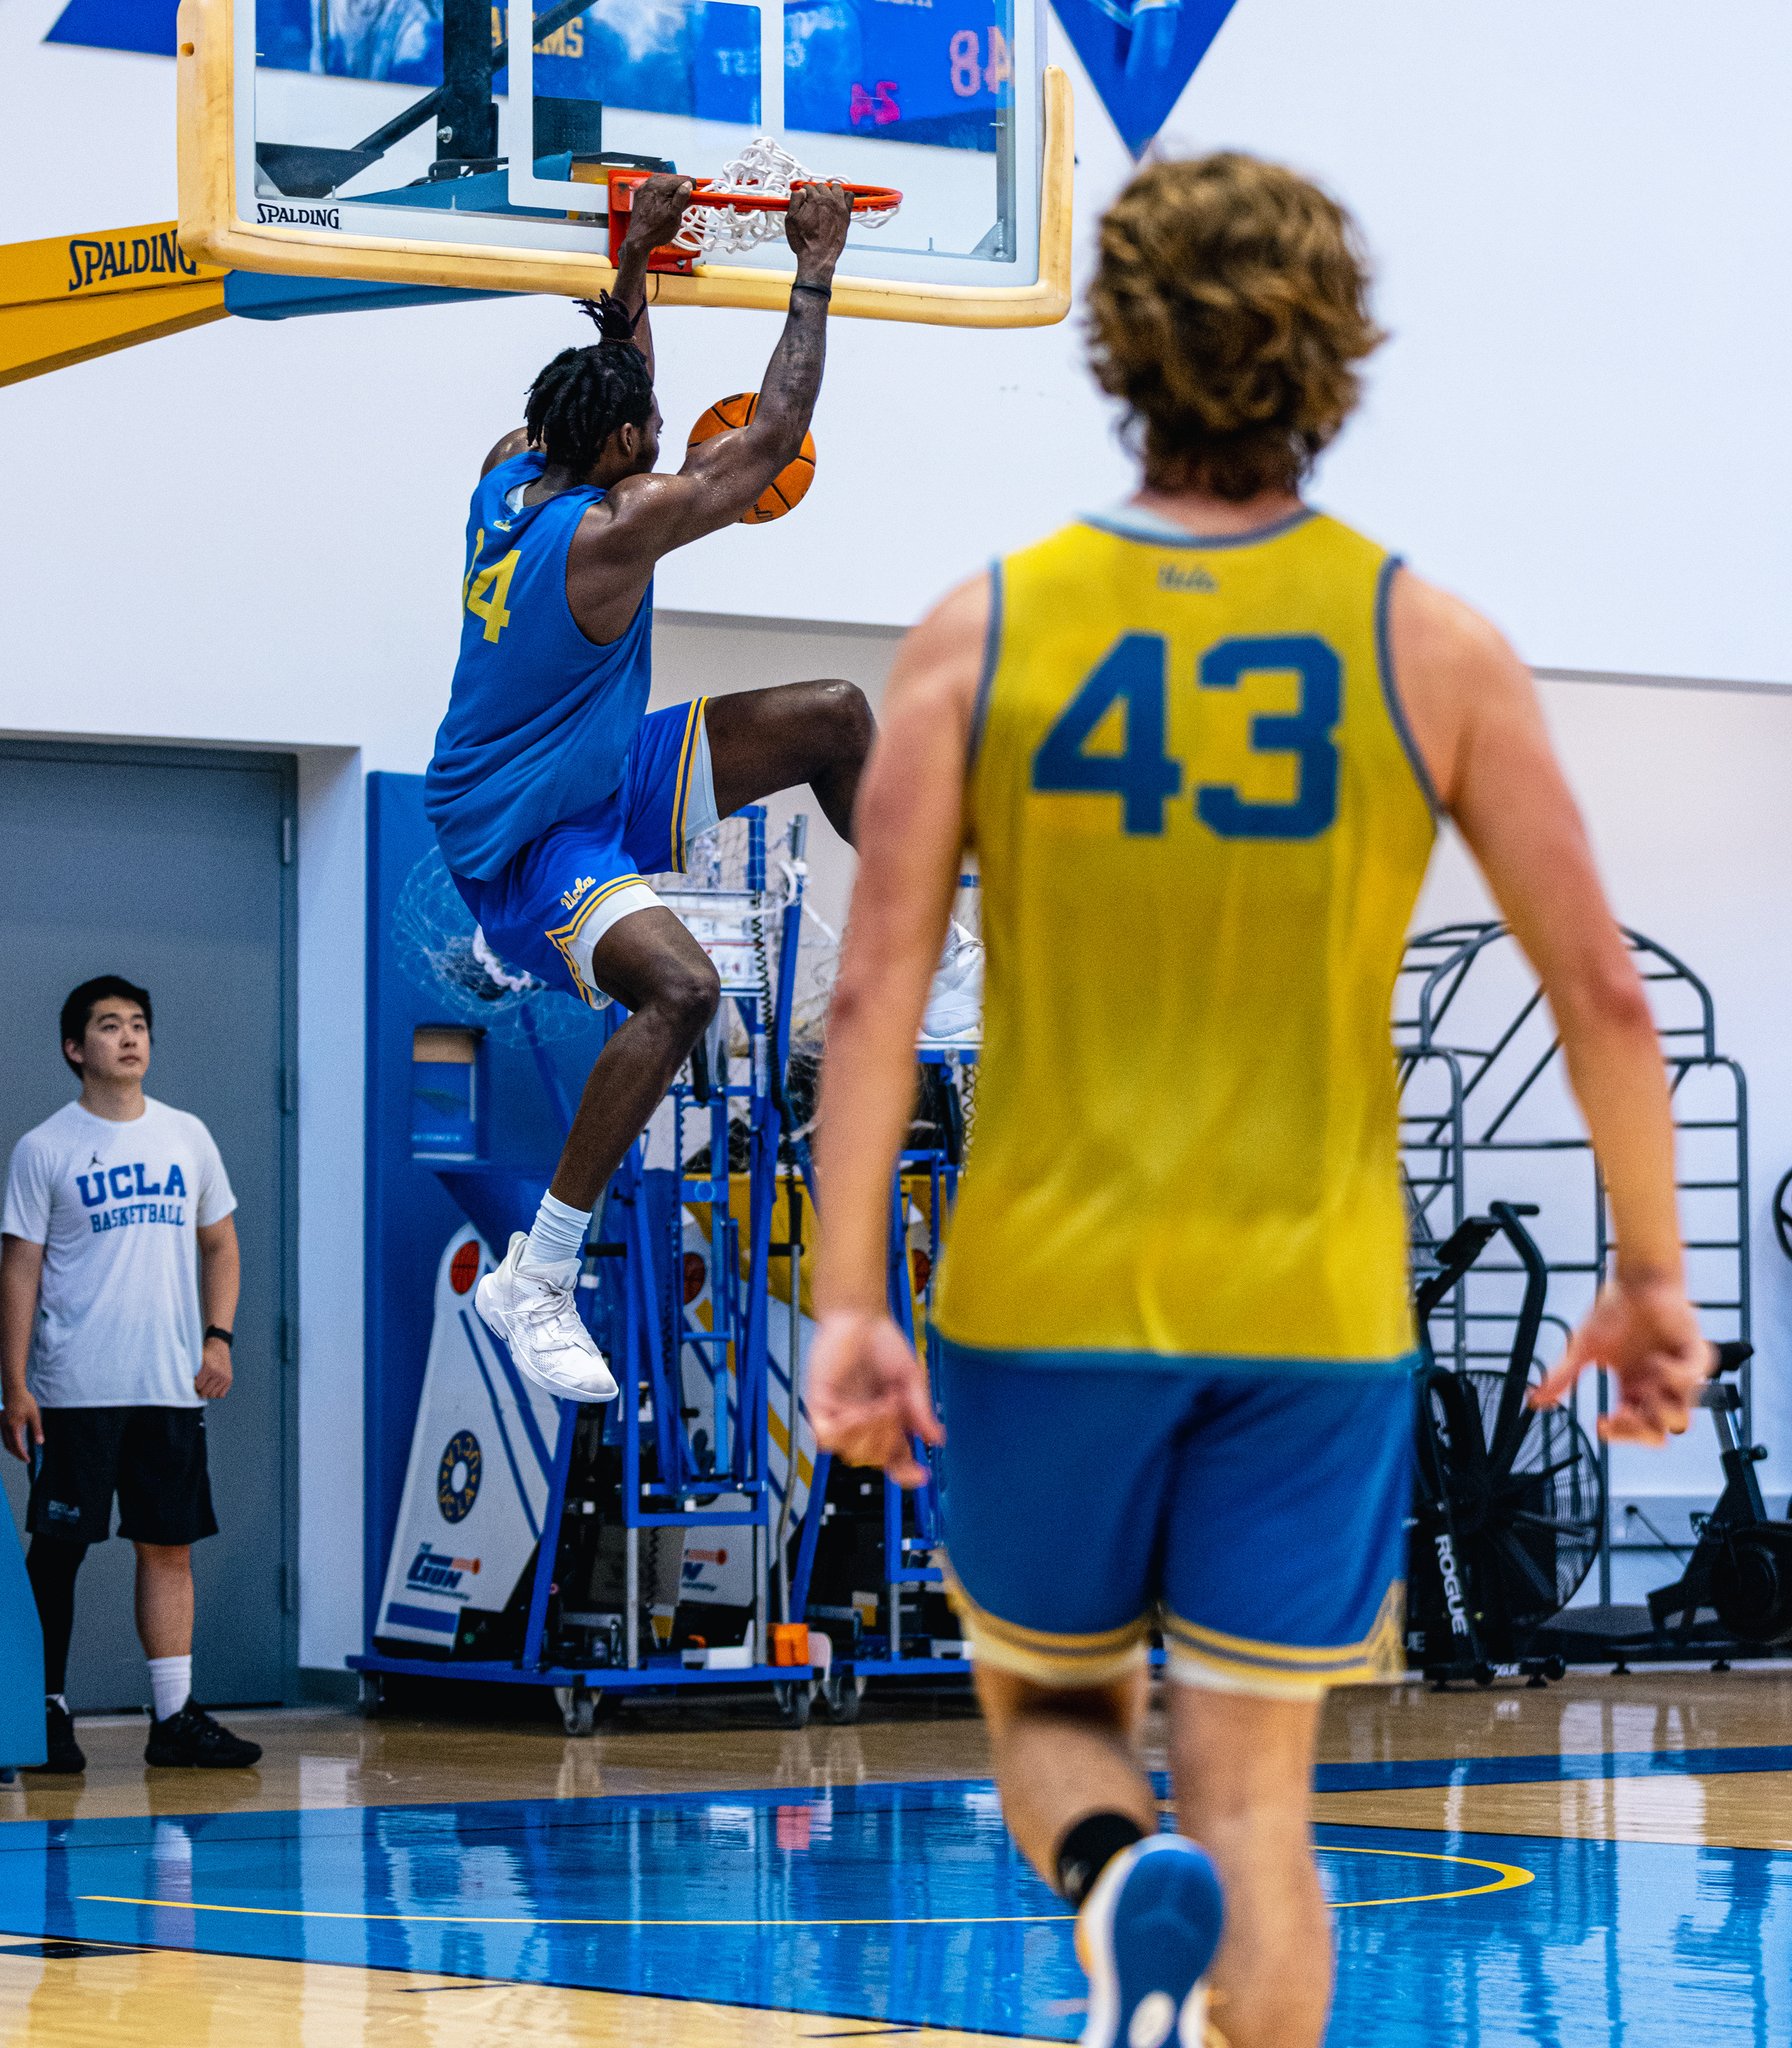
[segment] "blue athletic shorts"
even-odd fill
[[[591,977],[592,949],[621,917],[659,901],[642,875],[684,869],[688,843],[718,822],[706,725],[706,697],[647,715],[625,759],[622,783],[614,794],[523,846],[498,874],[483,881],[454,876],[455,885],[497,956],[600,1009],[609,1001]]]
[[[1405,1530],[1412,1492],[1413,1380],[1405,1369],[1347,1376],[1211,1370],[1064,1369],[942,1343],[938,1396],[945,1429],[941,1502],[952,1590],[978,1661],[1051,1686],[1107,1685],[1140,1665],[1152,1627],[1161,1628],[1173,1678],[1192,1684],[1280,1698],[1313,1697],[1331,1686],[1396,1675],[1403,1667]]]

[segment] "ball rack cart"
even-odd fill
[[[766,1660],[773,1624],[770,1582],[776,1531],[789,1523],[771,1451],[770,1264],[792,1009],[805,884],[805,819],[795,818],[778,852],[776,883],[768,883],[765,811],[748,810],[746,873],[735,887],[705,888],[689,881],[662,895],[703,941],[721,976],[723,1001],[751,1048],[746,1061],[727,1061],[725,1031],[712,1035],[708,1075],[682,1077],[673,1090],[674,1168],[649,1169],[645,1140],[634,1145],[601,1205],[579,1299],[590,1323],[608,1343],[624,1396],[601,1407],[560,1402],[542,1530],[558,1530],[535,1554],[520,1652],[514,1658],[448,1659],[391,1654],[372,1645],[348,1660],[372,1700],[393,1675],[554,1688],[569,1732],[588,1733],[604,1695],[683,1687],[771,1685],[788,1718],[806,1719],[818,1672]],[[655,1531],[723,1527],[751,1532],[754,1588],[744,1656],[656,1647],[643,1600],[642,1547]],[[559,1620],[558,1593],[570,1555],[599,1516],[620,1517],[625,1557],[621,1612],[588,1632],[582,1656],[565,1651],[577,1628]],[[712,1325],[702,1329],[685,1314],[680,1218],[692,1204],[708,1209],[712,1280]],[[699,1354],[714,1390],[711,1437],[700,1456],[686,1424],[685,1352]],[[442,1166],[436,1176],[490,1241],[489,1200],[478,1172]],[[565,1077],[539,1041],[530,1041],[542,1089],[560,1131],[571,1121]],[[684,1148],[684,1124],[693,1111],[708,1118],[708,1158],[696,1172]],[[730,1172],[730,1138],[745,1129],[746,1173]],[[620,1463],[620,1494],[605,1500],[600,1475]],[[614,1009],[603,1013],[605,1037],[619,1022]],[[719,1507],[719,1494],[745,1503]]]

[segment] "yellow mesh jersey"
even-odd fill
[[[1231,542],[1201,541],[1131,510],[1077,524],[999,564],[969,803],[987,950],[984,1043],[971,1150],[941,1278],[937,1325],[951,1343],[1011,1352],[1323,1365],[1388,1363],[1413,1349],[1389,1011],[1405,933],[1434,839],[1434,808],[1385,671],[1385,605],[1394,558],[1341,523],[1313,514]]]

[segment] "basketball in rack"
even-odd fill
[[[719,177],[694,179],[691,200],[676,236],[650,257],[650,270],[677,275],[692,275],[696,263],[712,255],[742,253],[784,235],[783,218],[796,192],[809,185],[838,182],[850,197],[852,212],[861,228],[877,229],[893,218],[901,205],[902,193],[892,187],[827,180],[817,176],[770,138],[761,135],[725,165]],[[609,172],[609,246],[612,265],[617,261],[630,221],[634,193],[654,173],[620,167]]]

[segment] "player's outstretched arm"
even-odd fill
[[[941,1441],[916,1350],[889,1315],[886,1269],[891,1178],[913,1108],[916,1039],[950,916],[965,838],[965,786],[973,712],[991,603],[986,576],[950,595],[904,642],[889,679],[874,750],[860,786],[855,817],[859,866],[827,1029],[816,1152],[819,1199],[826,1222],[820,1245],[816,1286],[819,1321],[806,1396],[819,1443],[855,1463],[882,1467],[899,1483],[916,1486],[926,1477],[911,1440]]]
[[[613,295],[633,320],[633,339],[653,375],[655,363],[649,311],[649,259],[655,250],[668,244],[679,229],[693,189],[693,180],[673,173],[656,173],[635,189],[631,203],[629,223],[618,258]]]
[[[1656,1444],[1687,1427],[1690,1405],[1711,1363],[1686,1294],[1677,1211],[1672,1114],[1659,1040],[1642,982],[1605,897],[1580,814],[1556,760],[1529,672],[1497,631],[1465,605],[1402,571],[1393,588],[1391,631],[1395,676],[1442,803],[1460,829],[1502,912],[1538,975],[1556,1021],[1571,1084],[1585,1117],[1610,1200],[1617,1242],[1614,1275],[1538,1395],[1546,1403],[1563,1399],[1587,1364],[1603,1365],[1615,1376],[1620,1396],[1603,1432],[1610,1438]]]
[[[797,191],[788,210],[787,234],[799,264],[784,327],[766,370],[753,419],[745,427],[714,435],[691,452],[675,476],[644,476],[624,480],[612,494],[613,517],[607,550],[630,548],[652,559],[738,521],[801,450],[819,392],[825,363],[828,293],[850,222],[850,198],[838,185],[812,185]]]

